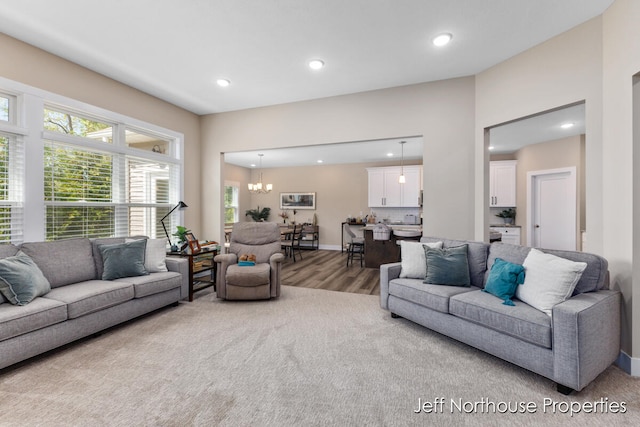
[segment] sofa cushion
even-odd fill
[[[23,243],[20,249],[33,259],[50,283],[52,288],[93,279],[97,278],[90,239],[81,238],[79,239],[69,239],[47,242],[35,242]]]
[[[540,249],[543,253],[548,253],[573,261],[582,262],[586,262],[587,266],[575,287],[573,295],[608,288],[609,277],[608,272],[608,264],[607,260],[597,255],[583,252]],[[497,242],[490,245],[489,254],[487,262],[489,267],[493,264],[495,258],[501,258],[512,263],[521,264],[523,263],[531,248],[522,246]]]
[[[442,248],[442,242],[426,243],[404,240],[399,241],[401,248],[401,267],[400,278],[409,278],[424,279],[426,275],[426,259],[424,247],[426,245],[432,248]]]
[[[449,300],[452,296],[479,289],[475,287],[467,287],[425,284],[418,279],[398,278],[390,281],[389,286],[389,294],[394,296],[423,306],[443,313],[449,313]]]
[[[133,284],[127,282],[91,280],[52,289],[45,297],[63,302],[67,304],[68,318],[71,319],[95,312],[125,302],[134,298],[134,288]]]
[[[14,256],[18,253],[19,249],[18,247],[12,244],[0,244],[0,259],[6,258],[7,257]],[[0,304],[1,304],[8,301],[2,294],[0,291]]]
[[[483,291],[487,292],[503,300],[503,304],[513,306],[514,304],[511,299],[516,293],[517,286],[524,283],[525,275],[525,270],[523,266],[505,261],[500,258],[497,258],[491,267],[491,270]]]
[[[518,300],[514,300],[515,306],[504,306],[501,301],[488,293],[479,291],[463,293],[451,297],[449,311],[453,315],[545,348],[552,348],[552,331],[550,318],[542,312]]]
[[[546,254],[532,247],[523,264],[526,271],[525,283],[516,289],[516,297],[522,301],[542,311],[551,316],[553,306],[565,301],[572,296],[575,287],[587,265],[583,262],[575,262],[550,254]]]
[[[231,265],[227,268],[226,275],[226,283],[229,284],[239,286],[250,287],[268,284],[270,283],[270,265],[267,263],[259,263],[253,266],[240,266],[236,264]]]
[[[45,294],[51,290],[50,284],[41,271],[32,259],[21,251],[14,256],[8,257],[0,260],[0,292],[11,304],[23,306],[27,304],[37,297]]]
[[[146,239],[145,260],[144,265],[147,272],[151,273],[168,271],[166,264],[167,238],[160,238],[158,239]],[[125,244],[137,240],[132,238],[125,239]]]
[[[138,239],[127,243],[104,245],[97,245],[103,260],[103,267],[102,280],[112,280],[125,277],[129,277],[140,276],[149,274],[144,267],[146,246],[146,240],[142,239]]]
[[[465,244],[460,246],[436,249],[424,245],[424,249],[426,256],[426,275],[423,283],[431,284],[442,285],[462,286],[470,287],[469,267],[467,254],[468,246]]]
[[[419,241],[432,243],[433,242],[442,241],[444,248],[459,246],[464,244],[468,244],[467,256],[469,264],[469,272],[471,285],[481,288],[484,286],[485,274],[487,267],[487,258],[489,251],[489,244],[481,242],[458,240],[454,240],[432,237],[422,237]]]
[[[112,237],[110,238],[97,238],[92,240],[92,251],[95,263],[96,271],[96,278],[101,278],[103,273],[103,260],[99,248],[100,245],[107,245],[125,243],[125,237]]]
[[[9,304],[0,304],[0,341],[8,339],[24,334],[58,323],[65,321],[67,318],[67,308],[65,303],[45,298],[36,298],[29,304],[25,306],[16,306]]]
[[[115,280],[133,284],[134,288],[134,298],[141,298],[166,291],[172,289],[181,287],[182,277],[178,272],[160,272],[143,276],[122,278]]]

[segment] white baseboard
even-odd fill
[[[640,377],[640,358],[634,358],[630,356],[623,351],[620,351],[616,364],[623,370],[632,376],[636,377]]]
[[[319,245],[319,249],[326,250],[334,250],[338,251],[342,249],[343,248],[339,245],[325,245],[321,244],[323,245]]]

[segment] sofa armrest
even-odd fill
[[[168,271],[171,271],[180,273],[182,277],[181,292],[181,299],[186,299],[189,295],[189,268],[188,259],[184,258],[172,257],[167,257],[165,261]]]
[[[389,283],[392,280],[400,276],[401,268],[401,262],[396,263],[382,264],[380,267],[380,304],[383,309],[388,309]]]
[[[554,365],[554,378],[558,383],[574,389],[578,391],[582,389],[613,363],[619,355],[620,347],[620,336],[621,296],[620,291],[606,290],[594,292],[588,292],[577,295],[564,302],[553,307],[552,314]]]

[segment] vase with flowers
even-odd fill
[[[279,212],[279,216],[283,219],[283,223],[286,224],[287,220],[289,217],[288,211],[286,210]]]

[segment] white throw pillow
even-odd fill
[[[442,249],[443,242],[427,243],[418,242],[414,241],[400,240],[401,252],[401,269],[400,278],[409,278],[424,279],[427,273],[426,266],[426,257],[424,249],[424,245],[434,249]]]
[[[576,262],[537,250],[532,248],[523,263],[525,270],[525,283],[517,287],[515,296],[523,302],[551,316],[553,307],[571,297],[576,285],[587,265],[585,262]]]
[[[164,272],[168,271],[166,265],[166,252],[167,238],[161,238],[159,239],[147,239],[145,255],[145,261],[144,266],[148,273],[160,272]],[[136,240],[134,239],[126,239],[127,243]]]

